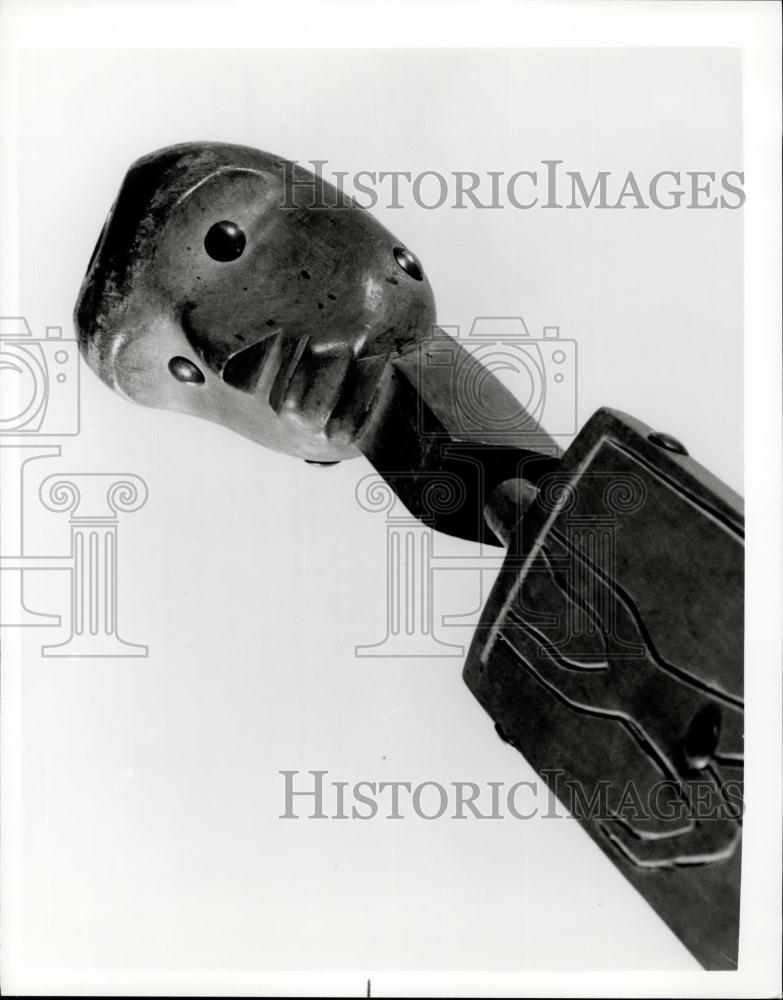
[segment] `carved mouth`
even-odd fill
[[[261,378],[265,365],[269,359],[274,340],[274,334],[266,336],[258,342],[243,348],[231,355],[224,366],[221,374],[224,382],[230,386],[245,392],[251,393],[255,391]]]
[[[236,351],[228,358],[221,371],[221,376],[225,384],[249,394],[268,393],[268,402],[275,411],[279,411],[291,380],[309,344],[309,336],[294,337],[284,335],[283,330],[277,329],[263,335],[261,339]]]

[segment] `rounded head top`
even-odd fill
[[[191,413],[219,423],[272,448],[321,462],[351,457],[390,357],[428,338],[436,317],[431,287],[416,256],[363,209],[320,178],[279,157],[247,147],[213,143],[190,143],[164,148],[132,164],[97,242],[75,308],[75,323],[85,360],[109,386],[139,403]]]

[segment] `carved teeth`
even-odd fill
[[[274,335],[267,335],[257,342],[242,348],[231,355],[224,366],[221,374],[225,383],[235,388],[248,392],[255,392],[262,375],[271,350]]]
[[[269,396],[269,403],[273,410],[279,414],[285,403],[287,390],[297,366],[309,343],[309,336],[295,338],[285,337],[280,333],[273,337],[273,341],[265,368],[269,373],[276,372]]]

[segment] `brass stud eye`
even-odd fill
[[[687,449],[675,438],[665,433],[659,432],[655,432],[648,435],[648,440],[658,447],[684,456],[688,455]]]
[[[410,251],[403,247],[399,246],[394,248],[393,253],[395,259],[398,265],[411,277],[418,281],[423,281],[423,270],[419,261]]]
[[[214,224],[207,233],[204,240],[204,246],[207,253],[214,260],[225,263],[235,260],[241,256],[246,244],[245,234],[237,224],[227,220],[223,220]]]
[[[707,767],[716,751],[720,738],[722,720],[720,707],[713,703],[708,703],[697,712],[690,723],[684,739],[684,753],[687,766],[694,770],[702,770]]]
[[[203,374],[195,364],[183,357],[177,356],[170,360],[168,366],[170,372],[178,381],[194,385],[200,385],[205,382],[205,378]]]

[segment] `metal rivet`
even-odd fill
[[[393,253],[396,261],[401,268],[410,276],[418,281],[423,281],[423,270],[418,260],[410,251],[403,247],[399,246],[394,248]]]
[[[204,384],[205,380],[204,375],[196,365],[184,357],[178,356],[172,358],[169,362],[168,367],[171,374],[180,382],[196,385]]]
[[[675,438],[665,433],[655,432],[648,435],[648,440],[657,446],[666,450],[683,455],[688,455],[687,449]]]
[[[707,766],[713,757],[717,748],[720,737],[722,717],[720,707],[714,704],[707,704],[698,711],[691,721],[685,736],[683,749],[687,765],[693,770],[702,770]]]
[[[246,241],[245,235],[238,225],[227,220],[223,220],[214,224],[208,231],[204,240],[204,246],[206,251],[211,258],[219,262],[228,262],[237,259],[242,253],[245,247]]]

